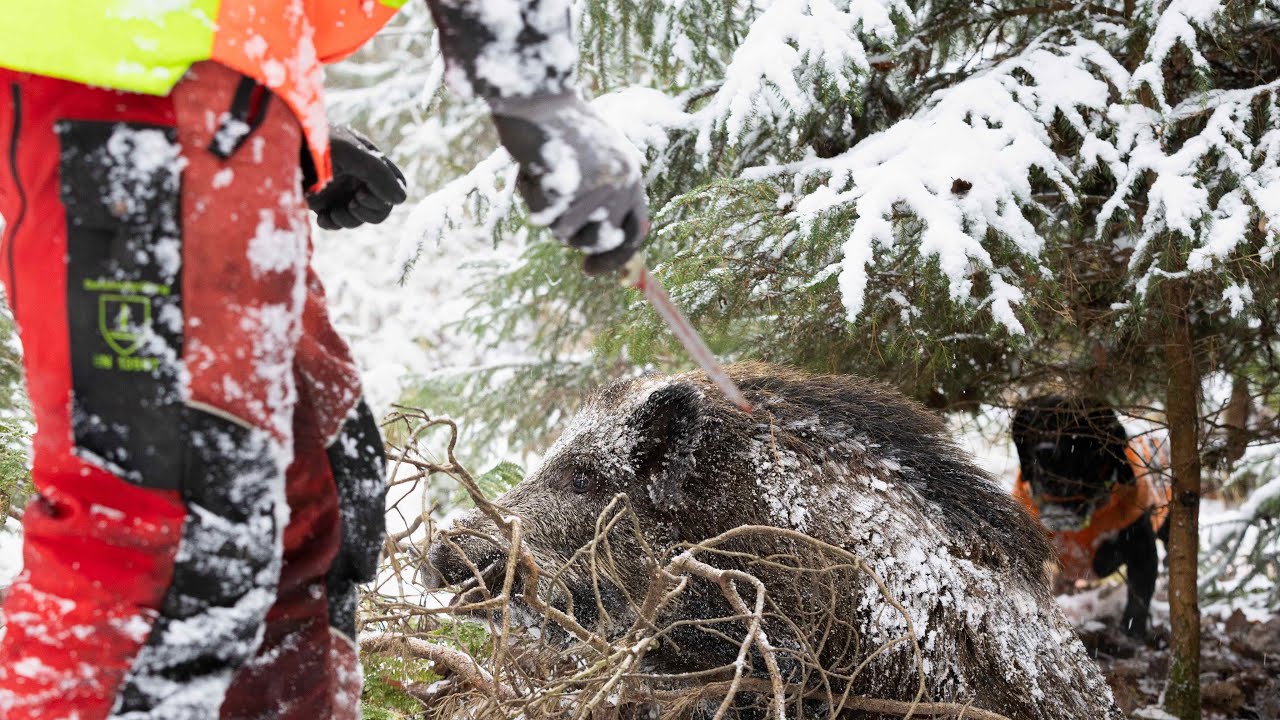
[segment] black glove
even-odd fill
[[[307,202],[317,216],[317,225],[328,230],[356,227],[364,223],[379,224],[388,217],[394,205],[404,202],[406,198],[406,182],[402,173],[369,139],[349,128],[342,126],[330,126],[330,139],[333,179],[319,191],[307,196]]]
[[[639,168],[626,139],[572,92],[528,98],[490,99],[494,122],[502,143],[519,165],[517,188],[529,207],[534,222],[548,226],[557,238],[587,254],[583,270],[592,276],[620,269],[643,244],[649,228],[648,208]]]

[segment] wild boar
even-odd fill
[[[621,381],[597,392],[565,429],[539,468],[495,502],[522,521],[523,546],[543,569],[540,596],[604,637],[616,637],[631,624],[654,576],[650,553],[667,560],[699,542],[742,526],[764,526],[802,533],[865,562],[862,569],[789,533],[747,533],[697,554],[713,566],[741,570],[762,581],[768,595],[765,629],[788,682],[814,686],[820,666],[829,686],[870,697],[912,700],[922,670],[931,701],[964,703],[1025,720],[1071,720],[1122,717],[1100,672],[1053,602],[1048,580],[1054,553],[1037,524],[953,443],[940,419],[885,385],[853,377],[810,375],[761,364],[740,364],[728,369],[755,409],[749,415],[732,407],[702,373]],[[733,665],[745,627],[717,585],[695,576],[663,613],[664,642],[644,659],[651,672],[678,673]],[[428,552],[439,582],[462,584],[500,575],[508,549],[489,517],[475,511],[459,520]],[[603,542],[596,541],[597,519],[617,495],[625,495],[636,521],[615,523]],[[609,558],[588,563],[588,545]],[[914,631],[919,655],[906,632]],[[738,588],[751,603],[751,588]]]

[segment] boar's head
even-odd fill
[[[717,483],[738,459],[725,435],[749,433],[755,421],[735,411],[704,384],[689,379],[665,379],[619,382],[595,394],[565,429],[540,468],[494,502],[507,514],[521,518],[522,544],[540,568],[540,595],[560,609],[570,610],[579,623],[608,634],[624,629],[648,588],[655,560],[665,559],[681,540],[698,540],[742,524],[763,521],[751,510],[756,498],[739,496],[731,484]],[[505,574],[509,543],[496,523],[483,512],[473,511],[460,518],[434,541],[428,556],[435,584],[474,586],[483,581],[495,595]],[[600,528],[612,518],[615,525],[605,533]],[[518,583],[513,593],[518,601],[523,588]]]

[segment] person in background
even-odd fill
[[[356,583],[372,580],[383,538],[384,462],[378,428],[362,397],[350,352],[328,322],[322,285],[310,268],[309,206],[322,228],[348,228],[383,221],[407,195],[402,174],[365,137],[326,122],[321,67],[354,51],[392,16],[391,0],[190,0],[156,3],[109,0],[0,1],[0,213],[6,220],[0,271],[20,334],[35,421],[33,477],[37,493],[24,515],[24,569],[4,598],[0,666],[0,716],[9,719],[355,718],[359,715],[360,675],[354,637]],[[519,164],[518,187],[537,220],[586,254],[584,270],[601,274],[623,266],[643,241],[649,223],[639,170],[623,140],[583,103],[574,84],[575,45],[564,0],[433,0],[451,83],[488,101],[502,142]]]

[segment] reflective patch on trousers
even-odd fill
[[[234,671],[253,656],[261,642],[264,618],[274,602],[281,568],[282,535],[281,508],[285,508],[282,450],[264,431],[245,427],[191,408],[186,412],[189,435],[181,490],[188,514],[175,561],[172,582],[149,637],[121,687],[112,718],[156,719],[216,718]]]
[[[54,125],[60,142],[60,195],[67,216],[67,305],[72,381],[72,429],[77,455],[131,482],[151,488],[176,489],[181,475],[182,401],[182,367],[183,319],[180,281],[182,260],[180,185],[182,159],[175,128],[124,122],[61,120]]]

